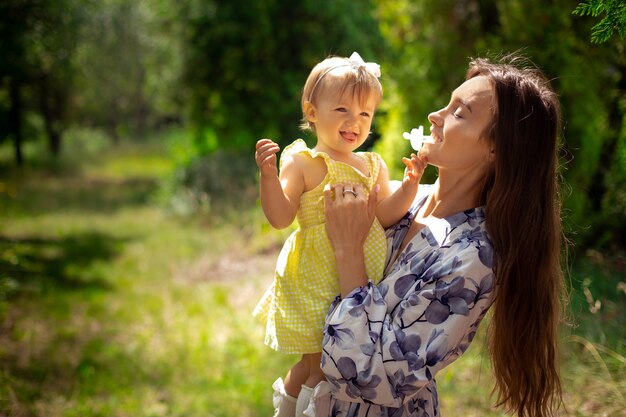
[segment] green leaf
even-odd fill
[[[585,3],[580,3],[572,12],[572,14],[581,16],[592,15],[593,11],[593,10],[590,5],[589,5]]]

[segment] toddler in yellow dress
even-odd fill
[[[301,360],[290,369],[283,384],[280,378],[274,383],[276,417],[300,417],[313,387],[324,378],[320,365],[324,320],[331,301],[339,294],[339,289],[332,247],[325,231],[323,191],[326,184],[347,183],[343,193],[357,196],[351,184],[360,184],[368,193],[378,184],[377,219],[372,226],[364,247],[367,275],[376,284],[382,276],[385,261],[386,241],[383,228],[395,224],[407,211],[415,196],[425,164],[414,155],[402,159],[407,167],[401,187],[391,193],[387,167],[379,155],[372,152],[354,152],[368,138],[373,117],[382,98],[382,87],[378,79],[380,72],[378,64],[364,62],[356,52],[350,58],[330,57],[315,66],[306,81],[302,96],[303,128],[313,130],[317,139],[316,146],[310,150],[301,138],[285,148],[280,159],[280,176],[277,165],[278,145],[268,138],[257,141],[255,158],[260,171],[260,192],[262,208],[271,225],[279,229],[287,227],[297,218],[299,228],[288,238],[278,258],[274,281],[252,313],[266,324],[265,343],[277,351],[293,354],[302,354]]]

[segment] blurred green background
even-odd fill
[[[561,337],[565,416],[625,416],[626,401],[626,4],[619,0],[564,1],[514,0],[303,0],[296,2],[273,0],[3,0],[0,9],[0,416],[271,416],[271,382],[285,373],[297,358],[276,353],[263,345],[263,330],[249,314],[271,280],[275,258],[290,229],[276,232],[267,223],[258,204],[254,143],[263,136],[285,145],[300,137],[315,143],[299,129],[299,93],[312,66],[330,54],[348,56],[354,51],[381,65],[385,95],[365,147],[382,153],[396,180],[401,174],[400,158],[411,150],[401,133],[419,125],[428,126],[427,114],[446,105],[451,91],[461,83],[470,58],[521,52],[545,72],[561,98],[564,126],[561,155],[563,222],[568,243],[565,268],[571,295]],[[470,351],[438,377],[444,416],[502,416],[490,394],[493,383],[484,341],[485,324]],[[433,181],[435,172],[429,168],[423,181]]]

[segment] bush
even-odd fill
[[[170,185],[172,190],[170,201],[171,208],[179,214],[191,214],[195,213],[210,214],[221,214],[227,209],[243,210],[250,207],[255,203],[257,196],[256,177],[257,169],[252,155],[247,152],[228,150],[218,150],[208,155],[198,156],[192,159],[183,167],[178,170],[173,181]]]

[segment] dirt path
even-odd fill
[[[177,268],[173,274],[174,280],[189,283],[199,283],[206,282],[217,283],[231,288],[229,299],[230,304],[236,309],[245,308],[252,309],[272,281],[278,250],[274,250],[242,256],[241,248],[233,247],[223,256],[216,260],[213,256],[207,254],[186,265]]]

